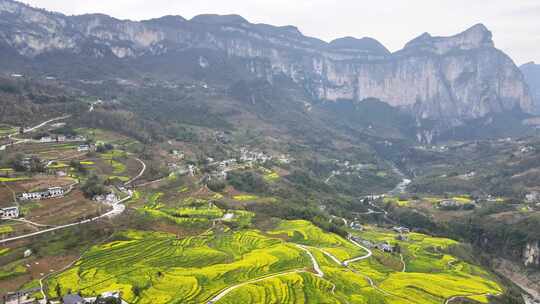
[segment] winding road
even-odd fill
[[[0,240],[0,244],[4,244],[10,242],[23,239],[40,235],[51,232],[68,228],[93,222],[97,221],[104,218],[110,218],[118,215],[124,212],[125,207],[122,203],[132,198],[132,194],[129,190],[128,196],[114,204],[112,210],[102,215],[89,219],[69,224],[58,226],[51,228],[32,233],[20,236]]]
[[[126,182],[124,185],[127,186],[131,184],[137,180],[145,173],[146,169],[147,168],[145,163],[140,159],[139,158],[135,158],[142,166],[142,168],[138,175],[137,175],[133,178]]]
[[[223,290],[206,303],[211,304],[215,303],[224,297],[232,291],[241,287],[254,283],[260,282],[269,279],[285,275],[299,273],[311,273],[316,276],[320,278],[324,278],[324,273],[320,267],[316,259],[307,246],[298,244],[294,244],[294,245],[307,253],[311,260],[313,269],[315,271],[315,275],[311,272],[304,269],[298,269],[285,272],[278,273],[247,281],[227,288]],[[332,293],[334,293],[336,288],[335,284],[329,282],[332,286]]]
[[[347,239],[353,244],[362,249],[366,251],[367,253],[366,255],[348,260],[347,260],[342,263],[344,266],[348,266],[351,263],[366,259],[372,256],[372,251],[366,247],[360,244],[353,239],[352,238],[350,234]]]

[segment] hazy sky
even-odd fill
[[[276,25],[296,25],[304,34],[329,41],[338,37],[349,36],[361,37],[368,36],[377,39],[392,51],[402,48],[405,43],[424,32],[428,32],[434,35],[453,35],[477,23],[483,23],[493,32],[496,46],[506,52],[519,64],[531,61],[540,62],[540,1],[534,0],[340,0],[150,0],[22,0],[31,5],[67,14],[104,13],[117,18],[137,20],[159,17],[165,15],[180,15],[188,19],[200,13],[239,14],[254,23],[266,23]]]

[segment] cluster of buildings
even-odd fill
[[[361,244],[367,248],[374,249],[372,248],[378,249],[384,252],[391,253],[395,252],[395,246],[392,246],[388,241],[379,243],[374,243],[370,241],[357,238],[353,238],[353,240]]]
[[[108,194],[102,195],[98,195],[93,198],[94,201],[110,205],[114,205],[115,204],[119,201],[118,196],[114,193],[110,193]]]
[[[199,168],[196,166],[192,164],[185,165],[181,165],[174,163],[169,163],[168,166],[169,171],[175,174],[181,175],[185,175],[194,176],[199,172]]]
[[[62,303],[65,304],[103,304],[112,303],[127,304],[127,301],[122,300],[120,292],[116,291],[111,292],[106,292],[102,293],[99,297],[83,297],[77,294],[69,294],[62,297]]]
[[[431,146],[416,146],[417,149],[422,150],[436,152],[447,152],[449,149],[449,147],[444,145],[440,146],[437,146],[433,145]]]
[[[52,304],[58,303],[69,304],[106,304],[113,303],[126,304],[128,303],[121,298],[121,293],[117,291],[110,292],[106,292],[102,293],[99,297],[83,297],[78,294],[68,294],[64,296],[60,299],[47,301]],[[32,289],[9,293],[3,296],[3,303],[8,304],[32,304],[45,303],[44,301],[38,300],[32,297],[32,295],[40,291],[40,287]]]
[[[531,146],[523,146],[519,148],[520,153],[525,154],[530,153],[535,151],[535,148]]]
[[[86,138],[81,136],[70,137],[63,135],[57,135],[55,136],[45,136],[40,138],[39,141],[42,143],[63,142],[79,142],[86,141]]]
[[[369,169],[373,167],[373,165],[367,164],[353,164],[349,161],[339,162],[341,161],[336,160],[336,165],[338,168],[337,170],[333,170],[331,173],[332,176],[347,175],[351,175],[360,171],[363,170]]]
[[[33,288],[33,289],[17,291],[18,292],[12,292],[8,293],[3,296],[3,303],[8,304],[29,304],[40,303],[34,298],[30,296],[35,293],[40,291],[40,288]]]
[[[396,246],[392,245],[387,241],[376,243],[370,241],[357,238],[353,238],[353,240],[359,243],[368,248],[374,248],[387,253],[394,253],[396,250]],[[396,226],[391,229],[398,233],[395,240],[402,241],[407,241],[408,237],[407,234],[410,233],[410,228]]]
[[[525,202],[530,203],[536,203],[540,202],[540,193],[536,191],[533,191],[525,195]]]
[[[255,151],[251,151],[246,148],[241,148],[240,151],[240,156],[239,158],[240,162],[249,163],[264,163],[268,161],[272,160],[272,156],[266,154],[262,152]]]
[[[227,174],[231,171],[237,168],[238,168],[238,161],[235,159],[227,159],[229,160],[225,160],[217,162],[213,162],[209,164],[209,168],[210,167],[214,168],[208,176],[209,181],[210,180],[214,179],[223,180],[227,179]],[[213,159],[209,159],[209,161],[211,160]]]
[[[439,207],[446,208],[458,208],[462,205],[460,203],[455,200],[450,199],[446,199],[439,202]]]
[[[20,201],[36,200],[49,199],[54,198],[63,197],[65,193],[65,190],[61,187],[51,187],[44,191],[32,192],[25,192],[18,195],[17,198]]]

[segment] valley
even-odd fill
[[[495,35],[483,24],[475,24],[452,36],[421,34],[393,53],[374,38],[339,38],[330,42],[303,35],[296,27],[252,23],[238,15],[199,15],[188,20],[178,15],[139,21],[122,20],[102,14],[72,15],[52,12],[10,0],[0,0],[0,294],[4,303],[187,304],[333,303],[346,304],[527,304],[540,302],[540,147],[536,65],[531,63],[519,68],[509,56],[495,46]]]

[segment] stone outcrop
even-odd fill
[[[171,16],[140,22],[120,20],[103,15],[67,16],[34,8],[9,0],[0,0],[0,43],[7,45],[21,55],[31,59],[42,54],[59,51],[75,54],[92,54],[95,58],[112,57],[118,60],[135,60],[147,56],[160,56],[186,50],[210,50],[222,52],[226,58],[237,59],[254,76],[270,80],[277,75],[286,75],[302,86],[313,99],[331,101],[346,99],[360,102],[368,98],[375,98],[412,113],[418,118],[443,120],[455,125],[466,119],[478,118],[493,113],[519,109],[526,112],[533,111],[532,100],[521,73],[509,57],[494,47],[491,32],[480,24],[452,37],[434,37],[426,33],[408,43],[402,50],[391,54],[382,44],[371,38],[356,39],[351,37],[338,39],[330,43],[304,36],[293,26],[277,27],[264,24],[252,24],[240,16],[201,15],[188,20],[178,16]],[[213,64],[211,60],[201,57],[207,67]]]

